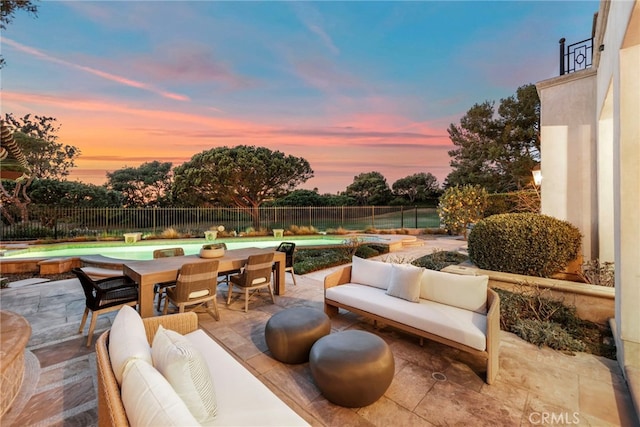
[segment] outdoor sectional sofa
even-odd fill
[[[96,343],[96,351],[98,382],[98,420],[100,426],[158,425],[289,426],[309,425],[305,421],[222,347],[199,328],[197,314],[189,312],[141,319],[134,309],[126,305],[117,315],[110,330],[101,335]]]
[[[424,338],[439,342],[486,359],[487,363],[486,381],[489,385],[495,380],[499,365],[500,303],[498,293],[488,288],[488,276],[468,276],[430,270],[406,264],[389,263],[352,257],[352,265],[344,267],[326,276],[324,281],[325,311],[330,317],[337,315],[340,308],[350,311]]]

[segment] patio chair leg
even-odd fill
[[[294,286],[297,286],[295,275],[293,269],[291,269],[290,272],[293,280]]]
[[[169,299],[167,298],[164,299],[165,302],[163,310],[163,315],[166,315],[168,313],[168,309]]]
[[[78,333],[82,333],[88,316],[89,310],[89,308],[85,308],[83,316],[81,322],[78,332]]]
[[[160,311],[161,309],[161,303],[165,295],[163,295],[165,290],[161,289],[158,291],[157,298],[158,298],[157,305],[157,311]]]
[[[88,334],[86,347],[90,347],[91,345],[94,331],[96,322],[96,320],[98,316],[96,312],[93,312],[91,318]]]
[[[217,306],[217,302],[215,300],[211,300],[206,302],[207,311],[215,320],[219,321],[220,317],[219,311]],[[211,309],[209,305],[211,303],[213,306],[213,312]]]
[[[268,290],[269,292],[273,303],[275,304],[276,303],[275,300],[274,293],[273,293],[271,285],[269,283]]]

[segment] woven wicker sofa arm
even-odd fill
[[[145,318],[143,320],[148,341],[151,344],[158,328],[161,324],[166,329],[171,329],[183,335],[195,331],[198,327],[198,317],[196,313],[192,312],[187,312],[168,315]]]
[[[96,343],[96,353],[98,384],[98,423],[100,427],[123,427],[129,425],[120,394],[120,390],[111,367],[108,350],[109,330],[100,336]],[[159,326],[174,330],[182,334],[188,333],[198,329],[198,319],[197,314],[190,312],[153,317],[143,319],[148,342],[152,343],[153,338]]]

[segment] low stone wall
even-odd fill
[[[614,288],[605,287],[556,279],[551,279],[485,270],[470,266],[457,265],[447,267],[442,270],[458,274],[479,275],[489,275],[489,287],[513,291],[519,286],[528,284],[537,286],[542,289],[548,289],[549,297],[564,301],[565,304],[575,306],[577,315],[582,319],[605,325],[607,325],[609,319],[615,317],[615,306],[614,302],[615,292]]]

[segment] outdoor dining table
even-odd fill
[[[185,263],[210,261],[213,259],[201,258],[197,255],[162,258],[152,260],[132,261],[123,264],[123,273],[138,283],[139,287],[139,309],[141,317],[151,317],[155,315],[153,286],[157,283],[175,280],[180,269]],[[212,258],[219,261],[218,273],[233,272],[243,267],[249,256],[263,253],[274,252],[274,263],[276,267],[275,279],[273,285],[275,295],[281,295],[285,294],[285,274],[286,254],[273,249],[257,248],[252,247],[232,250],[226,250],[222,257]]]

